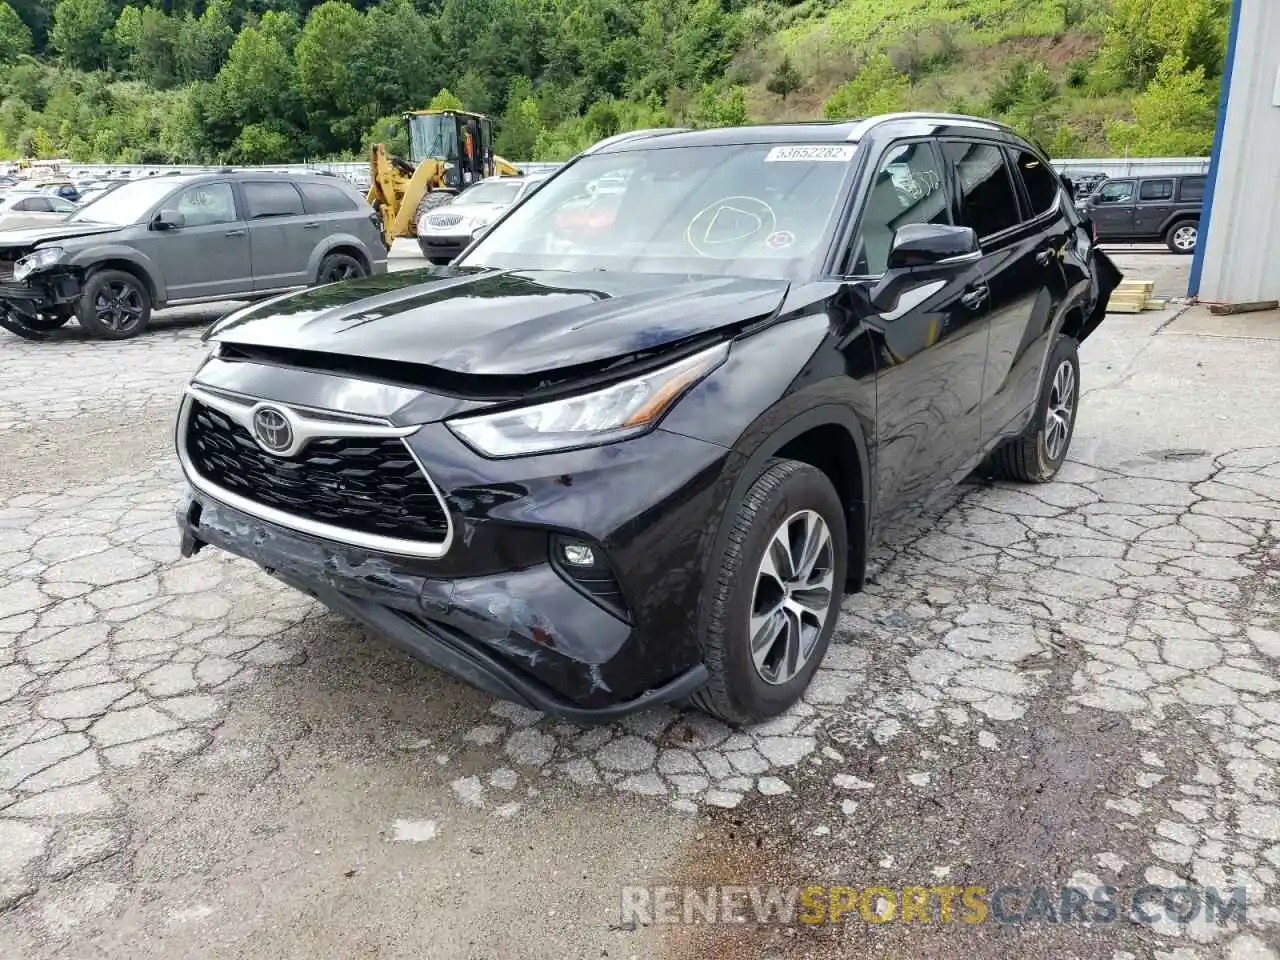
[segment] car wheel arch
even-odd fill
[[[308,274],[314,279],[318,277],[320,266],[326,257],[335,254],[344,254],[356,258],[368,273],[372,273],[372,260],[366,247],[353,236],[340,234],[328,238],[313,250]]]
[[[166,291],[162,282],[152,264],[143,258],[118,251],[100,252],[78,255],[72,259],[72,265],[81,271],[82,282],[86,282],[93,273],[102,270],[118,270],[132,275],[145,285],[154,308],[160,308],[166,300]]]
[[[746,450],[739,448],[736,452],[743,458],[736,470],[732,486],[721,502],[728,504],[740,502],[769,463],[778,459],[794,459],[809,464],[827,475],[841,496],[848,525],[849,561],[847,567],[846,588],[852,592],[860,590],[865,577],[866,561],[871,539],[873,490],[870,456],[864,428],[857,414],[850,408],[836,404],[826,404],[812,408],[774,427]],[[714,546],[706,555],[713,558],[722,555],[731,523],[727,512],[717,526]]]

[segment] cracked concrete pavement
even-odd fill
[[[662,708],[594,729],[565,724],[475,692],[406,657],[244,563],[210,551],[180,562],[171,510],[181,481],[168,449],[174,400],[199,355],[198,326],[177,324],[130,343],[0,343],[0,911],[0,956],[744,957],[983,955],[1168,960],[1276,960],[1280,950],[1280,444],[1280,334],[1260,325],[1257,338],[1209,338],[1170,333],[1169,312],[1110,318],[1083,350],[1084,399],[1070,463],[1055,484],[1033,487],[971,483],[888,534],[865,593],[847,599],[833,648],[802,705],[771,723],[737,732],[701,715]],[[1162,916],[1152,923],[671,927],[618,924],[619,886],[664,882],[1138,886],[1248,889],[1248,913],[1218,926]],[[1128,256],[1126,270],[1169,269],[1171,258]]]

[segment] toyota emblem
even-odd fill
[[[288,418],[281,410],[271,407],[262,407],[255,412],[253,418],[253,434],[260,446],[267,451],[279,454],[287,450],[293,445],[294,439],[293,429]]]

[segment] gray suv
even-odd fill
[[[308,286],[385,273],[387,252],[373,210],[352,186],[340,178],[321,175],[294,175],[247,171],[159,177],[128,183],[89,203],[61,223],[35,229],[0,232],[0,326],[29,339],[41,339],[74,317],[93,336],[112,340],[134,337],[147,327],[153,309],[172,305],[233,299],[255,299]]]
[[[1082,215],[1092,221],[1095,242],[1138,242],[1163,241],[1173,253],[1192,254],[1196,249],[1207,178],[1201,174],[1117,178],[1106,180],[1080,204]]]

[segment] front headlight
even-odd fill
[[[56,247],[44,247],[36,250],[32,253],[16,262],[13,272],[13,279],[18,282],[22,281],[35,272],[53,265],[61,259],[63,252],[62,248]]]
[[[593,446],[632,437],[652,429],[686,391],[722,364],[730,351],[727,342],[644,375],[590,393],[514,410],[456,419],[446,424],[454,433],[480,454],[490,457],[507,457]]]

